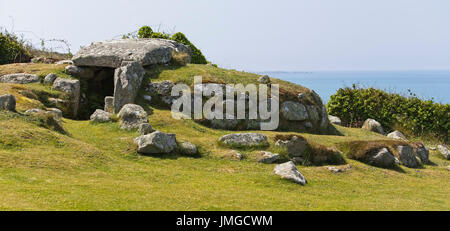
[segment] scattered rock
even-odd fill
[[[111,120],[112,114],[103,110],[99,109],[98,109],[90,116],[90,120],[93,122],[102,123],[110,122]]]
[[[383,148],[381,149],[374,154],[376,155],[371,156],[369,160],[368,159],[369,164],[375,166],[385,168],[390,168],[394,166],[395,166],[396,162],[395,157],[387,148]]]
[[[271,164],[276,162],[282,157],[278,154],[274,154],[270,152],[262,151],[258,154],[258,162],[267,164]]]
[[[271,81],[268,75],[263,75],[265,76],[260,77],[258,80],[259,83],[266,84],[270,84],[271,82]]]
[[[72,59],[75,66],[90,66],[105,67],[118,68],[122,66],[123,62],[132,61],[139,62],[141,65],[146,66],[154,64],[166,64],[172,60],[172,51],[189,54],[188,62],[190,59],[190,55],[191,51],[189,47],[171,40],[159,39],[117,39],[113,40],[93,43],[93,44],[80,50]]]
[[[114,113],[114,97],[112,96],[106,96],[104,101],[105,101],[104,111],[111,113]]]
[[[52,113],[54,115],[55,119],[59,120],[63,118],[63,114],[61,110],[57,108],[47,108],[47,112],[50,113]]]
[[[41,109],[35,108],[33,109],[29,109],[24,112],[25,115],[30,115],[36,113],[43,113],[47,112]]]
[[[218,141],[228,146],[243,147],[265,146],[268,145],[268,140],[266,136],[262,134],[256,133],[236,133],[234,134],[230,134],[223,136]]]
[[[450,165],[445,168],[449,171],[450,171]]]
[[[138,145],[138,152],[142,154],[160,154],[169,153],[173,151],[173,150],[177,148],[176,138],[176,134],[168,134],[157,131],[150,134],[142,136],[135,138],[134,142]]]
[[[342,173],[351,169],[352,167],[352,166],[348,164],[348,165],[338,167],[334,166],[328,166],[328,168],[327,169],[332,172],[336,174],[338,173]]]
[[[141,64],[137,62],[130,62],[125,66],[116,69],[114,76],[114,107],[115,113],[118,113],[125,104],[134,103],[135,98],[141,86],[142,80],[145,74],[145,71]]]
[[[437,148],[439,152],[445,159],[450,160],[450,151],[447,149],[448,148],[442,145],[438,145]]]
[[[394,139],[407,141],[406,137],[399,131],[395,131],[393,132],[388,134],[387,137],[390,138]]]
[[[299,157],[303,157],[305,153],[305,152],[309,146],[307,142],[304,138],[296,136],[292,136],[289,140],[277,140],[275,144],[276,146],[280,147],[285,148],[290,158]]]
[[[380,123],[373,119],[367,119],[364,123],[362,127],[362,129],[364,129],[375,132],[382,134],[384,134],[384,131]]]
[[[306,108],[303,104],[291,101],[287,101],[281,104],[281,112],[284,118],[290,121],[302,121],[308,119],[307,109]]]
[[[15,74],[12,74],[4,75],[0,77],[0,82],[5,83],[26,84],[41,82],[38,76],[33,74],[19,73]]]
[[[5,94],[7,95],[0,95],[0,110],[7,110],[15,112],[16,110],[16,101],[14,96],[10,94]]]
[[[150,93],[153,101],[153,99],[155,99],[160,102],[166,105],[171,106],[173,102],[176,98],[172,97],[171,95],[172,89],[175,84],[171,81],[165,80],[165,81],[154,83],[150,83],[147,87],[146,91]]]
[[[302,185],[303,185],[307,184],[307,180],[305,178],[298,170],[295,165],[292,161],[281,164],[280,164],[275,167],[274,172],[275,174],[280,176],[282,179],[286,179]]]
[[[68,93],[70,95],[71,103],[70,101],[71,107],[71,113],[73,117],[76,117],[78,113],[80,97],[80,81],[78,80],[67,79],[61,78],[57,78],[54,82],[52,88],[54,90],[56,90]]]
[[[197,154],[198,152],[198,151],[197,147],[193,144],[189,142],[180,142],[178,146],[179,149],[182,154],[192,156]]]
[[[399,160],[401,163],[403,165],[410,168],[414,168],[419,167],[420,163],[417,160],[412,147],[408,145],[402,145],[395,148],[397,149],[399,156]]]
[[[43,83],[48,85],[52,85],[55,80],[57,77],[57,75],[53,73],[48,74],[44,79],[44,82]]]
[[[138,129],[141,124],[144,123],[148,123],[148,116],[144,109],[141,106],[133,104],[125,104],[127,105],[123,106],[118,115],[120,119],[120,126],[122,129],[129,130]]]
[[[340,125],[341,126],[342,124],[341,119],[339,117],[331,115],[328,115],[328,118],[331,123],[336,125]]]
[[[143,123],[139,125],[138,131],[141,135],[145,135],[155,132],[155,131],[149,123]]]

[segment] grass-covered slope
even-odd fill
[[[189,120],[173,120],[169,110],[156,109],[149,117],[149,122],[157,130],[176,134],[179,141],[186,140],[197,145],[201,154],[199,158],[185,157],[177,154],[161,156],[144,156],[136,153],[136,148],[132,141],[138,133],[120,130],[117,123],[93,124],[88,121],[63,120],[62,124],[69,135],[65,135],[41,126],[35,119],[16,113],[0,112],[0,210],[449,210],[450,202],[447,198],[450,191],[450,172],[443,167],[450,164],[432,151],[430,158],[434,164],[418,170],[401,167],[401,171],[372,167],[360,162],[345,158],[352,168],[338,175],[329,171],[326,166],[314,167],[297,166],[309,182],[305,187],[281,179],[272,173],[274,166],[254,162],[254,150],[238,150],[246,157],[242,162],[223,158],[231,149],[217,144],[218,137],[232,132],[208,128]],[[335,126],[342,136],[294,133],[318,144],[330,147],[360,140],[385,140],[384,136],[360,129]],[[211,78],[230,79],[248,76],[255,80],[257,75],[230,71],[222,78],[215,74]],[[274,151],[274,136],[287,134],[282,132],[261,132],[269,137],[270,146],[265,150]],[[182,67],[175,70],[162,70],[158,77],[172,79],[179,75],[168,75],[173,71],[181,71]],[[25,100],[18,100],[18,108],[22,110],[35,105],[27,105]],[[11,91],[10,85],[0,83],[1,94]],[[207,73],[210,66],[190,66]],[[36,85],[21,85],[26,89],[35,89]]]

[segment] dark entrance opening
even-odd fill
[[[106,96],[113,96],[114,92],[114,73],[115,69],[111,68],[100,68],[95,70],[94,78],[85,80],[80,80],[81,88],[80,103],[79,108],[78,119],[83,120],[89,120],[91,115],[95,112],[96,109],[104,109],[104,100]]]

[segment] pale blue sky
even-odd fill
[[[205,54],[209,60],[223,67],[241,70],[258,71],[281,70],[285,71],[330,70],[397,70],[450,69],[450,0],[302,0],[244,1],[240,0],[212,1],[203,0],[189,1],[166,0],[162,1],[137,0],[131,1],[97,0],[58,1],[42,0],[0,0],[0,26],[10,29],[13,27],[11,16],[14,20],[14,30],[37,42],[35,35],[46,38],[60,38],[69,40],[74,50],[93,41],[110,39],[135,30],[146,23],[156,29],[160,23],[164,29],[184,32]],[[23,31],[32,31],[34,35]]]

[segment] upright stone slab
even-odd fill
[[[54,90],[56,90],[68,93],[70,96],[70,109],[71,109],[70,113],[72,117],[76,117],[78,115],[78,111],[80,99],[80,81],[78,80],[59,78],[57,78],[54,82],[52,88]]]
[[[0,95],[0,110],[4,110],[15,111],[16,109],[16,101],[14,96],[10,94],[6,94],[8,95]]]
[[[141,86],[142,80],[145,74],[145,70],[139,62],[131,62],[126,65],[122,67],[116,69],[114,77],[114,112],[118,113],[124,105],[128,104],[133,103]]]
[[[106,96],[105,98],[105,102],[104,111],[108,112],[109,113],[114,113],[114,97],[112,96]]]

